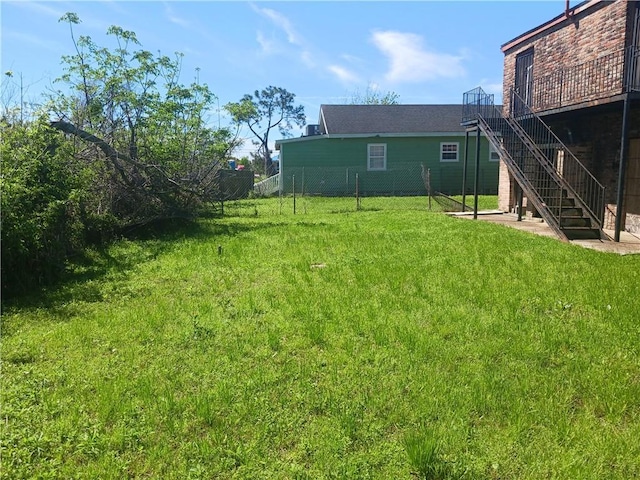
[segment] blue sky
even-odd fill
[[[198,67],[200,81],[205,82],[218,97],[220,106],[239,99],[245,94],[272,85],[285,88],[296,95],[296,103],[304,105],[308,123],[315,123],[322,103],[348,103],[355,91],[363,93],[369,88],[398,93],[400,103],[460,103],[463,92],[480,85],[501,100],[503,55],[500,46],[520,34],[562,13],[565,7],[565,0],[519,1],[304,2],[300,1],[267,2],[159,1],[27,1],[11,2],[3,0],[0,4],[1,26],[1,69],[14,72],[14,81],[21,76],[26,99],[33,101],[62,73],[61,56],[74,53],[67,25],[57,21],[66,12],[76,12],[83,22],[75,27],[76,35],[88,35],[99,44],[109,46],[105,31],[112,24],[135,32],[144,49],[165,54],[183,53],[183,83],[191,83]],[[222,111],[221,124],[228,122]]]

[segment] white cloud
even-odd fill
[[[423,46],[423,38],[416,34],[393,31],[377,31],[372,34],[372,43],[389,59],[390,65],[385,77],[388,81],[397,83],[408,82],[418,82],[440,78],[453,78],[463,76],[465,71],[461,64],[464,57],[430,51]]]
[[[277,27],[285,33],[288,43],[299,49],[299,60],[309,68],[317,67],[312,53],[307,47],[307,43],[303,37],[297,33],[292,23],[287,17],[276,11],[268,8],[262,8],[252,5],[252,9],[272,22]],[[272,54],[286,50],[280,46],[275,38],[267,38],[263,32],[258,31],[256,37],[263,53],[268,54]]]
[[[59,54],[64,51],[64,47],[61,43],[53,41],[45,37],[39,37],[31,34],[27,34],[10,30],[3,31],[3,36],[6,39],[14,39],[20,42],[27,43],[46,50]]]
[[[74,30],[83,32],[88,29],[97,30],[104,33],[110,24],[99,18],[95,18],[86,12],[81,14],[78,10],[70,7],[66,10],[55,8],[51,5],[59,4],[65,6],[69,6],[67,3],[50,1],[46,2],[18,1],[12,2],[12,7],[16,7],[28,11],[27,15],[31,17],[36,15],[45,17],[49,17],[58,21],[67,13],[74,12],[78,14],[80,22],[80,26],[73,25]],[[64,24],[65,22],[60,22]]]
[[[164,2],[164,6],[165,14],[168,20],[173,23],[178,25],[184,28],[188,28],[191,26],[190,22],[176,15],[171,6],[168,2]]]
[[[257,31],[256,36],[256,40],[260,46],[263,53],[268,54],[273,54],[276,50],[276,45],[274,41],[266,37],[261,31]]]
[[[484,91],[491,94],[502,95],[503,91],[503,86],[502,82],[498,83],[489,83],[488,80],[482,80],[479,85],[483,88]]]
[[[275,25],[284,31],[287,37],[288,42],[294,45],[302,46],[304,42],[298,34],[289,19],[277,11],[267,8],[260,8],[254,5],[253,7],[255,11],[272,21]]]
[[[301,59],[302,61],[307,67],[312,68],[316,66],[316,63],[313,57],[313,56],[312,52],[308,50],[304,50],[301,54]]]
[[[346,83],[359,83],[360,81],[359,77],[354,73],[345,68],[338,65],[331,65],[326,68],[337,77],[341,82]]]
[[[479,81],[477,85],[482,88],[485,93],[494,95],[494,103],[497,105],[502,103],[503,90],[503,86],[502,82],[491,82],[488,78],[484,78]]]
[[[45,4],[37,2],[14,2],[13,6],[29,10],[33,13],[47,16],[55,18],[56,20],[61,18],[65,13],[65,11],[57,9]]]
[[[359,63],[359,64],[363,63],[363,60],[360,58],[359,57],[348,54],[342,54],[341,57],[344,60],[350,63]]]

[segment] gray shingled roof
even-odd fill
[[[462,116],[462,105],[321,105],[320,126],[321,133],[336,134],[408,134],[436,132],[464,132],[464,128],[460,124]]]

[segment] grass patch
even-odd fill
[[[451,218],[426,209],[425,199],[363,199],[363,210],[355,212],[355,199],[304,198],[308,209],[295,215],[280,207],[291,199],[248,200],[225,205],[225,215],[171,232],[170,238],[142,234],[114,245],[101,259],[100,273],[4,307],[2,332],[2,478],[463,478],[472,479],[523,478],[629,479],[640,475],[640,329],[637,319],[640,257],[604,254],[496,225]],[[490,209],[495,198],[481,199]]]

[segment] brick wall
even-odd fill
[[[501,159],[499,169],[498,192],[498,209],[504,212],[511,212],[515,204],[513,192],[513,181],[506,165]]]
[[[605,228],[614,229],[617,196],[622,122],[622,103],[620,102],[615,110],[582,109],[568,112],[545,119],[558,137],[605,187],[605,202],[609,208],[605,210]],[[501,211],[512,211],[515,204],[513,189],[513,180],[508,173],[506,166],[502,162],[499,175],[498,200]],[[640,105],[635,104],[630,111],[629,124],[629,140],[640,139]],[[622,223],[628,231],[640,232],[640,214],[626,212],[626,221]]]
[[[618,172],[620,157],[620,148],[622,124],[622,105],[620,101],[616,110],[602,113],[588,109],[578,110],[555,116],[553,120],[545,119],[554,132],[571,150],[574,154],[606,188],[605,203],[615,203],[617,194]],[[629,139],[640,138],[640,108],[635,106],[630,110],[629,123]]]
[[[504,45],[503,102],[505,115],[511,111],[510,92],[516,80],[516,57],[533,47],[533,98],[535,110],[541,113],[562,106],[586,102],[623,93],[624,63],[624,49],[630,42],[633,26],[634,3],[623,0],[603,1],[593,0],[573,9],[574,15],[556,21],[551,19],[547,26]],[[611,211],[615,212],[619,170],[622,111],[622,103],[618,102],[607,109],[583,109],[542,118],[606,188],[606,203]],[[499,180],[499,209],[510,212],[514,206],[513,181],[505,166],[501,165]],[[637,105],[630,111],[630,139],[640,139],[640,109]],[[626,214],[627,230],[631,225],[635,231],[640,231],[640,211]],[[611,227],[612,215],[608,214],[605,219],[605,227]],[[590,70],[580,67],[588,62]],[[556,97],[561,98],[561,104],[556,103]],[[597,92],[592,85],[597,85]]]
[[[516,57],[529,48],[534,47],[533,75],[534,79],[541,79],[556,72],[561,68],[581,64],[622,50],[625,46],[629,18],[627,1],[617,0],[612,2],[595,2],[591,6],[548,29],[505,50],[503,81],[503,103],[505,112],[510,112],[510,89],[514,86]],[[600,79],[606,87],[622,89],[622,72],[607,73],[609,77]],[[549,94],[539,87],[538,96]],[[581,91],[580,84],[576,83],[577,91]],[[587,80],[593,81],[593,76],[586,76]],[[584,101],[591,100],[585,97]]]

